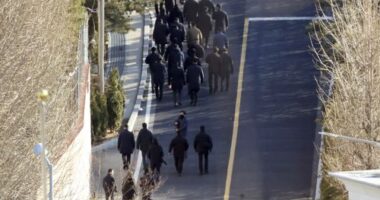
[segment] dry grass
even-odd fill
[[[380,141],[380,25],[379,0],[346,0],[337,5],[338,0],[326,0],[332,7],[334,21],[319,22],[315,38],[320,45],[314,49],[321,72],[331,78],[333,84],[331,97],[327,95],[327,91],[321,89],[320,97],[324,105],[323,125],[326,130],[333,133],[376,141]],[[322,155],[323,166],[325,171],[358,170],[380,168],[380,149],[367,145],[326,138],[324,151]],[[342,186],[330,178],[325,176],[323,182],[322,189],[326,189],[322,199],[345,199],[346,195]],[[328,88],[325,84],[320,88]]]
[[[32,149],[35,143],[39,142],[39,111],[35,93],[44,87],[50,91],[50,98],[48,106],[48,115],[46,124],[48,147],[50,153],[49,158],[56,161],[60,149],[65,145],[65,139],[76,118],[76,106],[75,94],[77,83],[74,71],[77,63],[78,29],[76,25],[78,19],[71,16],[67,9],[73,9],[73,0],[65,0],[61,1],[53,0],[40,1],[36,0],[0,0],[0,86],[0,180],[0,199],[36,199],[36,192],[38,187],[40,169],[38,160],[33,154]]]

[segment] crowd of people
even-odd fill
[[[182,88],[187,84],[188,94],[190,98],[190,105],[196,106],[198,102],[198,96],[201,86],[206,80],[203,70],[207,68],[208,75],[207,80],[209,87],[209,94],[212,95],[219,91],[229,91],[230,76],[233,72],[233,62],[228,50],[229,42],[226,34],[229,24],[228,16],[220,4],[215,4],[209,0],[186,0],[181,10],[176,0],[165,0],[159,4],[155,3],[156,19],[153,34],[153,39],[155,43],[145,61],[149,66],[152,82],[152,90],[155,94],[158,101],[163,99],[164,84],[166,79],[168,87],[172,90],[175,107],[182,105]],[[164,159],[164,151],[158,140],[147,127],[147,123],[143,123],[136,140],[133,133],[129,131],[127,124],[119,134],[117,147],[121,155],[124,169],[128,172],[131,162],[131,156],[136,149],[141,151],[144,174],[140,180],[140,186],[145,200],[149,200],[152,192],[150,188],[155,186],[159,180],[162,164],[167,164]],[[175,168],[178,176],[182,176],[184,160],[187,156],[189,147],[187,136],[188,123],[185,111],[181,111],[174,123],[176,135],[171,141],[167,151],[173,155]],[[212,138],[206,133],[205,126],[202,125],[194,139],[193,144],[194,151],[198,154],[199,175],[208,174],[208,156],[213,147]],[[123,200],[133,199],[136,193],[135,184],[132,179],[132,175],[129,171],[123,180],[122,191]],[[103,184],[107,199],[113,199],[114,194],[117,190],[115,180],[113,176],[113,170],[110,168],[103,180]],[[212,35],[213,39],[212,47],[209,46],[209,39]]]
[[[152,47],[149,54],[145,59],[145,63],[149,65],[152,81],[152,90],[155,94],[158,101],[162,101],[165,81],[165,77],[167,77],[167,85],[172,90],[173,96],[174,106],[182,106],[182,90],[186,84],[191,106],[196,106],[198,102],[198,94],[202,85],[206,80],[204,74],[204,68],[207,68],[208,76],[207,81],[209,85],[209,94],[215,94],[218,90],[223,91],[229,91],[230,76],[233,72],[233,62],[228,50],[229,46],[229,42],[226,32],[229,26],[228,16],[219,3],[215,5],[209,0],[185,0],[182,11],[175,0],[166,0],[159,4],[155,3],[156,19],[153,34],[153,39],[156,47]],[[209,46],[209,38],[213,35],[212,47]]]

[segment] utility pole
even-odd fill
[[[98,56],[99,75],[100,77],[100,91],[103,95],[104,93],[105,84],[104,81],[104,0],[98,0],[98,21],[99,27],[98,25],[99,37]]]

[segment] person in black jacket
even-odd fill
[[[215,34],[217,31],[221,31],[225,33],[227,31],[229,24],[228,16],[227,14],[222,8],[220,4],[217,4],[216,9],[216,10],[213,15],[213,19],[215,20]]]
[[[142,128],[139,133],[137,139],[137,149],[141,150],[142,154],[142,158],[144,169],[144,170],[147,174],[148,170],[148,167],[146,161],[146,157],[149,149],[151,145],[153,140],[153,136],[150,130],[147,129],[147,125],[148,124],[144,123],[142,124]]]
[[[205,171],[206,175],[208,172],[208,154],[211,152],[213,145],[211,138],[205,131],[205,127],[203,126],[200,127],[200,131],[196,136],[194,142],[194,148],[197,153],[198,153],[199,163],[199,170],[201,176]],[[203,157],[204,159],[204,169],[203,166]]]
[[[203,38],[202,45],[206,48],[208,48],[208,43],[211,31],[212,31],[213,26],[212,21],[212,17],[208,12],[208,8],[206,7],[200,12],[199,13],[196,22],[197,26],[200,30],[202,33]]]
[[[234,66],[233,61],[231,57],[228,52],[227,48],[222,48],[220,52],[221,62],[222,63],[220,72],[221,82],[221,92],[223,89],[224,81],[225,83],[225,90],[227,91],[229,90],[230,76],[232,73],[233,75],[233,70]]]
[[[203,11],[203,9],[204,11],[206,7],[209,13],[210,14],[212,15],[214,13],[215,9],[214,4],[209,0],[200,0],[199,3],[199,12]]]
[[[185,72],[186,72],[189,66],[193,64],[193,62],[195,62],[199,65],[201,65],[201,61],[196,55],[196,49],[194,48],[189,48],[187,52],[187,56],[184,62],[184,68]]]
[[[222,64],[221,62],[221,58],[218,52],[219,50],[216,46],[213,53],[208,54],[206,58],[206,62],[208,63],[208,76],[209,88],[209,92],[210,94],[214,94],[218,89],[218,81],[220,74],[220,69]]]
[[[179,132],[179,130],[177,130],[177,136],[171,141],[169,149],[169,153],[173,152],[174,159],[175,163],[176,170],[179,176],[181,176],[182,175],[184,159],[185,159],[185,154],[188,149],[188,144],[187,140],[183,137],[181,135]]]
[[[173,93],[173,95],[174,103],[175,107],[180,106],[182,105],[181,98],[183,86],[185,85],[185,74],[183,68],[179,66],[172,71],[171,85]]]
[[[168,22],[170,26],[173,22],[174,22],[177,17],[181,23],[184,23],[184,19],[182,11],[181,11],[177,5],[176,4],[170,13],[168,17]]]
[[[160,62],[162,59],[161,55],[160,54],[156,52],[156,48],[154,47],[151,48],[151,53],[146,57],[145,62],[145,63],[149,65],[149,69],[151,76],[152,81],[154,78],[154,71],[152,69],[153,65],[156,63]],[[153,93],[155,90],[155,88],[153,80],[151,83],[152,91]]]
[[[196,106],[198,98],[198,93],[200,89],[200,85],[204,82],[204,74],[201,66],[197,64],[197,60],[193,60],[193,63],[189,67],[187,70],[187,79],[188,89],[189,95],[191,99],[191,105]]]
[[[165,51],[165,47],[168,42],[167,39],[168,34],[169,36],[169,28],[167,24],[165,23],[163,19],[158,19],[156,22],[156,24],[153,33],[153,39],[155,42],[158,49],[158,52],[162,55],[163,55]]]
[[[124,169],[128,169],[128,167],[130,163],[131,158],[131,154],[133,153],[135,146],[135,141],[133,133],[128,130],[128,124],[125,124],[125,127],[123,131],[119,134],[118,141],[118,149],[122,156],[123,163]]]
[[[113,169],[109,169],[106,176],[103,179],[103,190],[104,188],[106,200],[114,200],[114,193],[117,192],[117,189],[114,177],[113,176]]]
[[[161,166],[164,161],[163,157],[164,157],[163,151],[161,145],[160,146],[156,138],[154,138],[151,146],[148,152],[148,157],[150,160],[150,168],[152,172],[155,172],[160,173]]]
[[[165,53],[165,61],[167,61],[168,82],[168,85],[172,85],[173,75],[173,71],[176,71],[177,68],[182,67],[183,67],[184,60],[184,56],[177,43],[176,44],[175,42],[168,46],[168,47]]]
[[[175,0],[165,0],[165,6],[167,14],[168,16],[172,10],[173,10],[175,2]]]
[[[153,63],[152,69],[151,69],[154,75],[153,77],[154,91],[156,95],[157,100],[160,101],[162,100],[163,96],[163,88],[165,76],[166,70],[165,66],[161,61],[154,64]]]
[[[181,30],[180,27],[181,26],[173,26],[170,31],[170,39],[171,43],[177,43],[181,50],[183,49],[183,43],[185,39],[185,31]]]
[[[197,1],[193,0],[186,0],[186,1],[183,8],[183,13],[185,18],[188,23],[195,22],[198,14],[198,6],[199,6]]]

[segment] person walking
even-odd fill
[[[153,81],[154,77],[154,71],[152,69],[154,64],[155,64],[161,61],[162,59],[161,55],[160,54],[156,52],[156,48],[152,46],[150,54],[149,53],[145,60],[145,63],[149,65],[149,69],[151,76],[151,78]],[[155,89],[154,82],[152,81],[151,84],[152,90],[154,93]]]
[[[169,36],[169,28],[167,24],[165,23],[163,19],[158,19],[154,28],[153,35],[153,39],[155,42],[158,49],[159,54],[163,55],[165,51],[165,47],[168,42],[167,39],[168,34]]]
[[[168,16],[173,9],[174,9],[175,1],[176,0],[165,0],[165,6],[167,14]]]
[[[133,200],[136,194],[136,192],[135,185],[133,180],[132,175],[129,171],[123,181],[122,186],[122,200]]]
[[[208,9],[207,7],[203,8],[199,13],[196,22],[196,24],[199,29],[202,33],[203,38],[202,43],[202,44],[207,50],[208,46],[208,45],[210,34],[213,28],[212,19],[211,15],[209,14]]]
[[[108,169],[107,175],[103,178],[103,188],[105,192],[105,196],[106,200],[114,200],[114,193],[117,192],[117,189],[115,181],[113,174],[114,174],[113,169]]]
[[[225,33],[221,31],[216,31],[218,32],[214,34],[214,38],[213,43],[214,47],[217,47],[219,49],[225,48],[229,48],[229,41]]]
[[[151,131],[147,129],[147,124],[145,123],[142,124],[142,128],[139,132],[137,139],[137,149],[139,149],[142,153],[142,160],[145,173],[149,172],[148,171],[148,167],[146,161],[146,157],[149,149],[151,145],[153,140],[153,136]]]
[[[193,51],[194,49],[195,55],[196,57],[202,60],[204,59],[205,55],[205,50],[202,45],[198,44],[193,44],[188,46],[188,51],[192,49]]]
[[[208,76],[209,88],[209,92],[210,94],[214,94],[218,89],[218,78],[220,73],[220,69],[222,64],[221,62],[221,58],[218,52],[220,50],[216,47],[215,46],[213,53],[210,53],[206,58],[206,63],[208,63]]]
[[[208,154],[211,152],[213,145],[211,137],[205,132],[205,127],[203,126],[200,127],[200,131],[196,136],[194,142],[194,148],[197,153],[198,153],[199,163],[199,171],[200,175],[204,175],[202,174],[204,173],[208,174]],[[203,165],[204,162],[204,167]]]
[[[184,159],[185,159],[185,154],[188,149],[188,143],[186,139],[180,134],[179,130],[177,130],[177,135],[176,137],[172,139],[171,144],[170,142],[169,152],[170,154],[173,150],[173,154],[175,163],[175,167],[178,174],[180,176],[182,175]]]
[[[185,81],[185,74],[183,69],[181,66],[177,66],[172,72],[171,87],[172,87],[174,103],[174,106],[177,107],[182,105],[181,98],[182,100],[182,89],[186,82]]]
[[[221,91],[223,91],[223,86],[225,81],[225,91],[228,91],[229,89],[230,77],[233,73],[234,66],[233,61],[226,48],[222,48],[220,52],[221,62],[221,64],[222,62],[220,75],[221,79],[221,83],[220,88],[221,86]]]
[[[167,62],[168,80],[168,85],[172,85],[173,73],[178,70],[176,69],[178,68],[182,68],[184,61],[184,56],[177,43],[174,42],[169,45],[165,53],[165,59]]]
[[[124,130],[119,134],[118,141],[118,146],[117,144],[118,149],[122,156],[123,166],[124,169],[128,169],[131,159],[131,155],[133,152],[135,148],[135,141],[133,133],[128,130],[128,124],[126,123],[124,127]]]
[[[229,24],[228,16],[226,12],[223,9],[222,11],[222,6],[219,4],[216,5],[216,10],[213,14],[213,18],[215,21],[215,34],[218,31],[226,32],[228,28]]]
[[[181,50],[183,49],[183,43],[185,39],[185,31],[181,30],[179,26],[176,26],[172,27],[172,28],[170,32],[170,39],[171,43],[177,43]]]
[[[198,99],[198,93],[200,90],[200,86],[204,81],[204,74],[201,66],[199,65],[198,64],[196,60],[193,60],[193,61],[192,65],[189,66],[187,70],[187,78],[188,90],[191,101],[191,103],[190,103],[192,106],[196,106]]]
[[[184,62],[184,69],[186,73],[188,68],[188,67],[194,63],[192,62],[196,62],[199,65],[201,65],[201,61],[196,55],[196,49],[192,47],[190,48],[189,48],[187,52],[187,56]]]
[[[152,71],[154,75],[153,78],[154,88],[154,92],[158,101],[162,101],[163,95],[163,88],[165,76],[166,70],[165,65],[161,62],[163,61],[156,62],[158,63],[153,64],[151,71]]]
[[[202,32],[196,27],[195,22],[190,22],[189,27],[188,25],[187,38],[186,37],[188,46],[190,46],[194,44],[200,44],[202,40]]]
[[[184,17],[182,12],[179,8],[178,5],[175,5],[173,9],[171,11],[168,17],[168,23],[170,24],[174,22],[177,17],[181,23],[184,23]]]
[[[215,7],[213,3],[209,0],[200,0],[198,4],[199,4],[199,11],[201,11],[205,10],[206,7],[207,9],[207,11],[210,12],[208,13],[212,15],[215,11]]]
[[[164,157],[163,151],[161,146],[156,138],[154,138],[151,146],[148,152],[148,157],[150,160],[150,166],[151,172],[157,172],[159,175],[161,167],[161,166],[164,161],[163,157]]]
[[[178,123],[176,127],[176,131],[178,129],[179,132],[185,139],[187,135],[188,126],[188,122],[186,117],[186,113],[183,109],[179,114],[179,116],[177,120],[175,121]]]
[[[186,0],[186,1],[183,8],[183,13],[185,18],[188,23],[195,22],[198,14],[198,6],[199,6],[197,1],[193,0]]]

